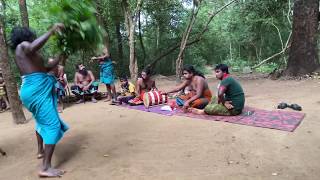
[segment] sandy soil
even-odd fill
[[[169,117],[111,106],[101,100],[98,104],[89,103],[69,106],[61,115],[71,127],[57,147],[53,160],[53,164],[68,171],[63,178],[70,180],[110,179],[114,180],[121,179],[147,179],[168,179],[187,180],[192,179],[249,180],[318,180],[320,176],[320,117],[319,113],[320,97],[319,93],[320,85],[320,80],[288,81],[274,81],[266,79],[249,79],[240,78],[246,93],[247,105],[270,110],[274,109],[276,104],[282,101],[301,104],[306,117],[295,132],[290,132],[218,122],[198,120],[182,117]],[[10,112],[0,113],[0,146],[8,153],[6,157],[0,155],[0,179],[9,180],[22,180],[37,179],[37,169],[40,163],[36,158],[36,143],[33,120],[24,125],[13,125]],[[161,88],[166,88],[175,84],[175,82],[161,77],[157,84]],[[210,87],[216,87],[217,81],[209,77]],[[30,113],[26,113],[27,117],[31,118]],[[105,91],[104,87],[100,88]]]

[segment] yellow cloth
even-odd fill
[[[128,82],[128,89],[122,88],[121,89],[121,94],[125,96],[131,96],[135,94],[135,85],[130,82]]]
[[[0,96],[2,96],[6,95],[6,94],[5,90],[3,86],[0,86]]]

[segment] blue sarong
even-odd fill
[[[111,85],[113,84],[115,79],[114,70],[113,64],[111,59],[110,58],[106,58],[101,64],[100,62],[100,79],[101,83],[102,83],[106,84]]]
[[[55,86],[56,80],[54,76],[49,74],[43,73],[34,73],[22,76],[22,82],[20,94],[20,97],[25,107],[32,113],[36,123],[36,127],[35,128],[42,138],[45,144],[55,144],[61,139],[63,135],[69,128],[63,121],[59,116],[57,109],[57,96],[55,93]]]

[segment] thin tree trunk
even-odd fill
[[[319,4],[319,0],[296,0],[294,4],[293,16],[292,39],[292,44],[289,53],[289,57],[287,69],[285,71],[285,75],[296,76],[311,73],[319,67],[319,61],[317,52],[316,48],[317,44],[317,40],[316,35],[318,27]]]
[[[11,110],[14,122],[17,124],[21,124],[26,123],[26,119],[22,108],[22,104],[19,98],[17,86],[17,84],[11,70],[9,63],[9,58],[6,40],[5,41],[4,22],[4,18],[0,16],[0,60],[1,58],[0,64],[0,68],[2,69],[8,95],[9,101],[11,106]]]
[[[231,1],[223,6],[218,10],[214,13],[211,13],[206,24],[201,32],[198,33],[194,39],[189,42],[187,42],[186,46],[190,46],[200,41],[201,41],[202,37],[205,32],[209,30],[209,28],[208,30],[209,25],[215,16],[221,12],[226,8],[233,3],[237,1],[238,0],[231,0]],[[173,46],[166,51],[161,54],[157,57],[154,57],[152,62],[148,64],[148,67],[153,68],[155,67],[156,63],[168,55],[172,53],[181,46],[181,44],[177,44]]]
[[[122,62],[123,58],[123,51],[122,38],[120,26],[120,21],[118,18],[116,21],[116,31],[117,41],[118,55],[119,61]]]
[[[125,19],[125,23],[127,31],[129,42],[129,52],[130,50],[129,57],[129,69],[131,78],[135,80],[138,76],[138,67],[136,54],[135,45],[135,26],[137,17],[137,13],[139,12],[142,5],[142,0],[138,0],[137,5],[137,6],[134,12],[131,12],[128,1],[126,0],[122,0],[122,7],[124,14]]]
[[[193,26],[196,20],[196,18],[200,8],[199,6],[201,5],[199,3],[197,7],[194,3],[193,8],[190,21],[183,35],[182,40],[180,46],[180,50],[178,56],[176,60],[176,79],[179,81],[181,77],[182,73],[183,61],[183,57],[184,51],[186,47],[189,36]],[[201,2],[202,1],[198,2],[201,3]]]
[[[19,0],[19,6],[21,18],[22,26],[25,27],[29,27],[28,11],[27,8],[26,0]]]
[[[143,39],[141,29],[141,11],[139,11],[138,14],[139,19],[138,21],[139,37],[141,48],[143,52],[143,57],[142,62],[144,68],[145,65],[146,53],[145,48],[143,43]]]

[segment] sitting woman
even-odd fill
[[[187,94],[178,96],[176,100],[177,105],[182,106],[186,110],[191,107],[195,108],[202,109],[209,103],[212,96],[211,91],[210,91],[207,83],[203,74],[199,72],[191,65],[185,65],[183,69],[183,75],[185,79],[182,83],[173,89],[163,93],[171,93],[180,91],[184,89],[188,89],[189,90]]]
[[[125,103],[129,103],[127,102],[135,97],[135,87],[133,83],[132,85],[132,83],[128,81],[127,77],[121,77],[120,80],[121,85],[120,86],[120,92],[117,98],[117,99],[120,105],[121,104],[124,102]]]

